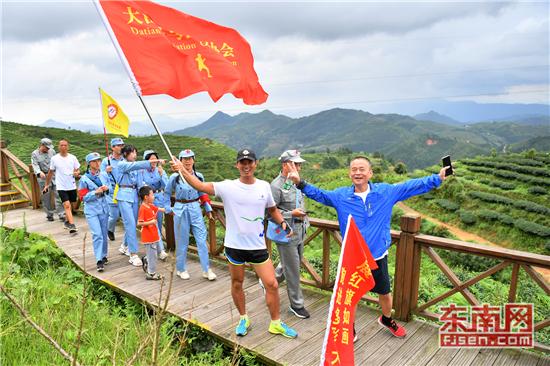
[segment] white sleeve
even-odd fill
[[[77,158],[74,156],[73,155],[74,163],[74,169],[79,169],[80,167],[80,163],[79,163]]]
[[[50,163],[49,169],[53,171],[55,171],[56,170],[55,165],[55,159],[54,159],[55,157],[55,156],[51,158]]]
[[[214,191],[214,195],[222,199],[223,200],[226,193],[228,189],[228,185],[227,183],[231,181],[227,180],[223,180],[225,181],[217,182],[213,182]]]
[[[265,187],[267,196],[266,203],[266,208],[268,208],[276,206],[276,204],[273,197],[271,188],[268,182],[267,184],[267,181]]]

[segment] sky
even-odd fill
[[[260,82],[269,95],[268,102],[259,106],[247,106],[229,94],[214,104],[205,92],[180,100],[164,95],[144,97],[153,116],[164,116],[181,121],[182,128],[205,120],[219,110],[232,115],[244,112],[256,113],[266,109],[295,118],[336,107],[359,109],[375,113],[401,113],[400,104],[412,101],[468,100],[483,103],[549,103],[550,81],[549,2],[454,1],[346,2],[201,2],[157,1],[162,4],[222,25],[237,29],[251,45]],[[145,112],[136,96],[92,1],[50,1],[1,0],[0,119],[38,125],[48,119],[69,123],[101,124],[98,90],[99,85],[117,100],[132,120],[146,120]]]

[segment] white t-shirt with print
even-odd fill
[[[76,184],[75,179],[73,175],[74,170],[80,168],[80,164],[75,156],[71,154],[67,154],[67,156],[63,157],[58,153],[51,158],[50,165],[50,169],[56,171],[56,189],[65,191],[72,190],[76,190]]]
[[[225,246],[234,249],[254,250],[265,249],[266,245],[264,235],[264,223],[265,209],[276,205],[274,201],[269,183],[265,181],[257,179],[253,184],[245,184],[236,179],[213,183],[215,192],[215,196],[219,197],[223,200],[226,219]]]

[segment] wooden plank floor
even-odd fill
[[[323,294],[306,288],[304,292],[306,306],[312,314],[310,319],[298,319],[288,312],[288,299],[284,285],[280,287],[282,319],[298,331],[299,337],[293,340],[269,334],[267,330],[269,318],[263,294],[253,273],[247,273],[245,284],[247,311],[251,319],[252,327],[248,335],[237,339],[234,335],[234,327],[239,316],[233,304],[230,292],[230,280],[226,265],[222,263],[213,263],[213,267],[218,276],[217,281],[208,281],[202,278],[200,266],[196,257],[190,256],[188,263],[191,279],[187,281],[175,278],[168,310],[185,321],[191,321],[203,327],[212,334],[228,344],[238,343],[243,347],[259,354],[267,363],[293,365],[318,365],[322,345],[330,297],[329,293]],[[418,319],[405,325],[409,334],[403,340],[392,336],[376,322],[379,312],[360,304],[356,321],[359,339],[355,346],[356,365],[527,365],[550,366],[550,359],[522,351],[495,349],[439,349],[437,339],[438,327]],[[83,257],[82,250],[83,236],[87,229],[86,220],[81,216],[76,217],[76,224],[79,229],[78,236],[70,236],[59,221],[48,223],[42,210],[18,209],[3,213],[3,225],[13,228],[22,227],[24,219],[28,231],[50,236],[67,255],[90,275],[124,293],[151,304],[158,303],[160,283],[155,281],[145,281],[142,269],[129,265],[127,257],[119,254],[117,250],[123,232],[121,226],[116,227],[117,244],[110,243],[109,263],[103,273],[98,273],[95,267],[90,234],[88,234],[85,269],[82,262]],[[170,263],[161,263],[159,271],[168,274]]]

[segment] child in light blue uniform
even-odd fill
[[[99,153],[93,152],[86,156],[86,162],[88,166],[86,173],[81,178],[79,184],[78,191],[80,199],[84,204],[84,212],[90,230],[92,234],[92,242],[97,265],[97,270],[101,273],[104,269],[104,265],[108,262],[107,257],[108,251],[107,224],[109,212],[108,200],[107,195],[109,191],[109,178],[105,172],[100,172],[100,165],[101,157]]]
[[[125,234],[124,241],[119,249],[119,253],[130,256],[129,263],[135,266],[142,266],[142,262],[138,255],[138,245],[136,229],[138,211],[139,203],[137,190],[138,180],[138,171],[141,169],[147,169],[151,168],[151,163],[161,161],[155,159],[144,161],[136,161],[137,153],[137,149],[131,145],[126,145],[122,150],[124,160],[118,163],[118,169],[120,176],[118,181],[119,189],[116,198],[118,202],[119,210],[122,217],[125,230]]]
[[[174,215],[174,227],[176,243],[176,265],[177,275],[182,279],[186,280],[190,278],[186,265],[186,261],[190,230],[192,230],[198,250],[203,276],[211,281],[216,279],[216,275],[209,266],[208,250],[206,242],[207,234],[201,208],[201,203],[203,204],[210,219],[212,210],[209,202],[208,195],[199,192],[182,180],[178,173],[171,175],[170,179],[165,189],[165,196],[164,201],[166,213]],[[179,158],[189,169],[193,169],[195,176],[204,182],[204,178],[201,173],[194,170],[194,159],[195,155],[192,150],[187,149],[180,152]],[[173,208],[171,204],[170,198],[174,191],[176,200]]]
[[[163,168],[155,162],[151,164],[151,168],[138,171],[138,190],[144,186],[148,186],[152,188],[155,198],[153,204],[157,207],[164,208],[164,190],[168,181],[167,175]],[[158,258],[161,260],[166,260],[167,256],[162,239],[161,231],[163,219],[163,212],[158,211],[157,216],[157,226],[159,233],[159,237],[160,239],[157,245],[159,246],[159,253]],[[144,160],[158,159],[158,154],[153,150],[145,150],[143,157]]]
[[[109,207],[108,230],[108,236],[111,241],[115,240],[114,232],[115,230],[116,224],[120,215],[118,204],[113,202],[113,195],[116,184],[120,178],[120,175],[118,171],[118,163],[122,161],[123,157],[121,151],[124,146],[124,142],[121,138],[118,137],[111,139],[111,144],[112,154],[104,158],[100,168],[102,172],[106,172],[110,181],[109,190],[107,196]]]

